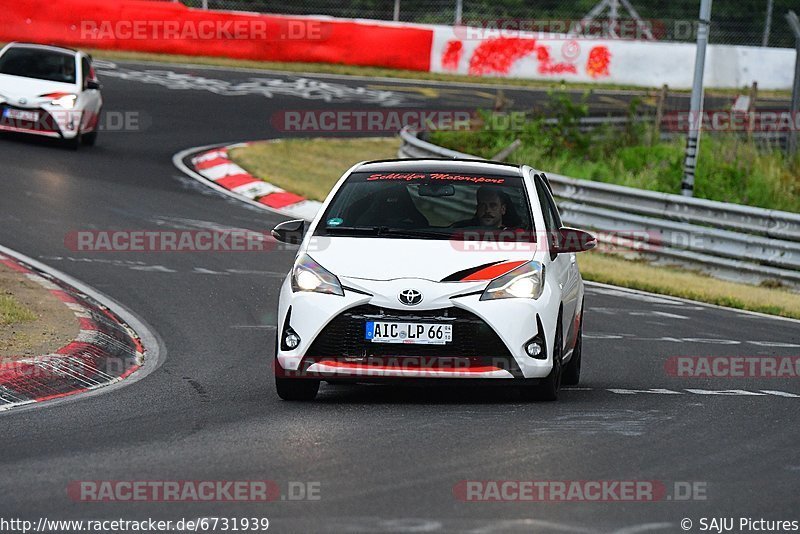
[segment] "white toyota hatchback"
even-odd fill
[[[520,386],[526,398],[555,401],[561,383],[576,385],[580,377],[584,289],[574,253],[595,247],[595,237],[580,230],[563,227],[545,175],[527,167],[480,161],[427,159],[378,161],[355,164],[338,182],[310,225],[301,220],[282,222],[271,232],[277,240],[300,245],[293,268],[281,287],[274,371],[278,395],[285,400],[309,400],[315,398],[321,382],[436,381],[450,378],[460,383]]]
[[[92,67],[91,58],[85,53],[65,48],[35,44],[14,42],[7,45],[0,51],[0,130],[18,132],[62,139],[74,149],[81,142],[92,146],[96,141],[102,102],[99,83]]]

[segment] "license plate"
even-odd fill
[[[19,110],[10,108],[6,108],[3,114],[4,118],[26,121],[34,122],[38,121],[39,117],[39,113],[36,111],[31,111]]]
[[[388,343],[425,344],[443,345],[452,341],[452,325],[433,323],[415,323],[368,321],[366,325],[365,338],[373,342]]]

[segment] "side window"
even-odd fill
[[[91,77],[91,66],[88,59],[86,57],[82,57],[81,61],[82,81],[82,85],[83,89],[87,89],[87,83]]]
[[[557,245],[557,241],[559,236],[559,229],[562,225],[561,220],[554,202],[547,187],[537,175],[535,179],[537,193],[542,210],[545,222],[548,242],[551,248],[551,260],[556,257],[555,249]]]
[[[542,208],[543,214],[548,231],[555,231],[559,229],[561,225],[561,220],[552,198],[545,184],[537,177],[535,180],[537,192],[540,204]]]

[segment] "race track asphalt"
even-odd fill
[[[162,365],[141,381],[108,393],[0,415],[0,516],[5,518],[92,519],[171,519],[207,517],[269,517],[271,530],[282,532],[681,532],[680,519],[723,516],[797,520],[800,482],[800,398],[763,391],[800,395],[798,378],[692,379],[669,376],[664,367],[669,356],[800,355],[800,323],[594,286],[587,289],[583,381],[580,388],[564,390],[558,403],[525,403],[510,391],[324,386],[316,403],[289,403],[278,400],[270,375],[278,287],[292,260],[293,251],[205,253],[79,253],[65,247],[65,234],[78,230],[242,228],[265,232],[284,218],[224,197],[183,175],[172,165],[172,154],[192,146],[281,136],[269,121],[277,111],[291,109],[372,109],[385,98],[351,88],[372,85],[366,80],[329,79],[323,89],[295,83],[291,77],[198,68],[157,67],[191,77],[140,74],[156,67],[120,62],[115,69],[128,77],[101,73],[107,112],[136,113],[139,131],[102,132],[96,147],[73,152],[49,142],[4,135],[0,141],[0,242],[85,282],[130,309],[153,328],[165,348]],[[85,480],[273,480],[285,491],[290,482],[319,483],[320,500],[261,503],[77,502],[66,493],[69,482]],[[454,496],[454,486],[463,480],[656,480],[672,491],[675,482],[699,482],[706,499],[647,502],[463,502]],[[410,90],[404,80],[393,93],[403,105],[459,108],[484,98],[473,88],[438,87],[424,94]],[[253,77],[283,80],[273,94],[221,94]]]

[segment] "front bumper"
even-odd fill
[[[40,107],[28,109],[11,106],[4,102],[0,106],[0,130],[14,132],[30,134],[54,138],[72,139],[80,133],[83,117],[83,110],[51,110]],[[38,120],[34,121],[19,119],[6,118],[5,110],[9,109],[30,112],[37,112]]]
[[[293,293],[287,278],[281,289],[278,329],[279,342],[288,326],[300,337],[300,344],[291,351],[277,343],[276,372],[280,374],[336,379],[387,378],[428,379],[500,379],[545,378],[552,370],[552,348],[559,304],[547,288],[539,299],[511,299],[480,301],[480,290],[457,283],[439,283],[422,280],[399,280],[369,283],[376,291],[374,295],[363,291],[365,283],[356,290],[345,289],[345,296],[301,292]],[[448,323],[453,324],[453,342],[446,345],[382,344],[364,340],[364,323],[368,320]],[[429,299],[426,306],[405,307],[384,296],[395,295],[404,287],[418,287],[425,295],[438,295]],[[525,344],[538,335],[545,339],[546,353],[542,359],[531,358],[525,351]]]

